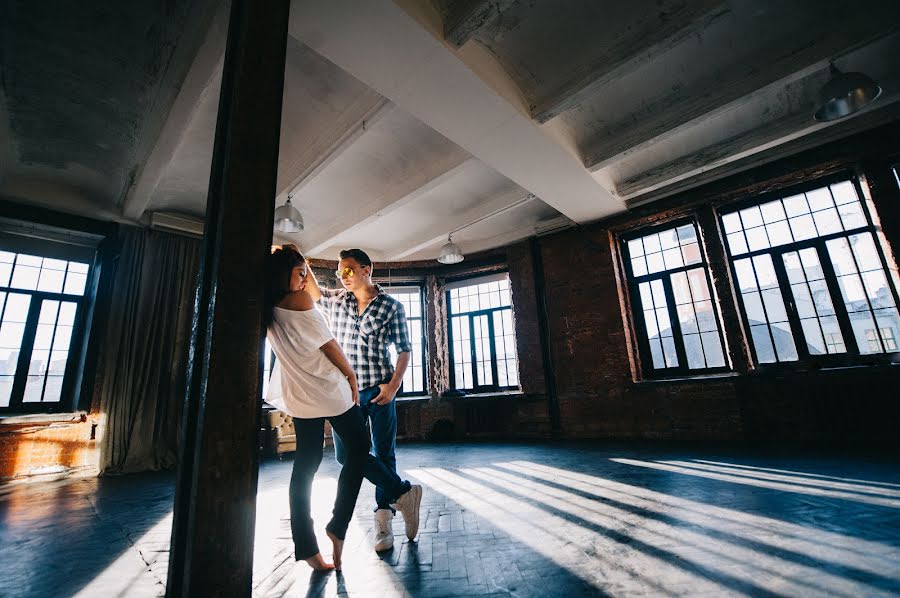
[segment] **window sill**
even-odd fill
[[[0,425],[28,424],[47,423],[79,423],[87,420],[87,411],[78,411],[67,413],[35,414],[9,414],[0,415]]]
[[[410,403],[425,402],[430,401],[432,397],[429,395],[409,395],[407,396],[397,396],[394,400],[400,403]]]
[[[754,379],[777,378],[815,374],[827,374],[833,372],[846,372],[872,370],[884,370],[894,368],[900,368],[900,362],[882,362],[880,363],[822,366],[824,367],[795,367],[791,368],[785,367],[759,367],[749,372],[729,372],[692,376],[652,379],[646,379],[632,382],[632,386],[652,386],[656,385],[713,382],[721,380],[738,379]]]
[[[688,376],[668,378],[659,378],[645,379],[632,382],[633,386],[648,386],[675,383],[687,383],[712,381],[712,382],[720,380],[737,378],[747,375],[737,372],[723,372],[725,373],[708,374],[693,376]]]
[[[526,397],[526,394],[520,390],[510,390],[508,391],[499,391],[493,392],[468,394],[463,396],[451,397],[440,397],[444,400],[453,401],[480,400],[491,399],[514,398]]]

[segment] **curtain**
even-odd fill
[[[181,413],[185,391],[185,376],[196,280],[201,250],[201,240],[150,230],[122,228],[121,250],[117,261],[99,371],[99,411],[106,418],[101,441],[100,466],[101,476],[173,468],[177,463]]]

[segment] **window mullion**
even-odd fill
[[[686,353],[684,346],[684,341],[676,308],[674,294],[671,284],[670,275],[666,275],[661,278],[666,299],[672,333],[679,364],[676,371],[688,371]]]
[[[501,310],[492,310],[487,316],[489,336],[490,342],[489,342],[491,366],[492,370],[492,386],[495,388],[499,388],[499,379],[497,369],[497,365],[495,341],[495,334],[493,314],[498,312]]]
[[[477,375],[478,370],[477,363],[477,357],[475,333],[474,320],[475,316],[468,314],[466,316],[470,330],[470,350],[471,360],[470,365],[473,384],[473,389],[482,385],[480,380]]]
[[[785,306],[795,345],[800,359],[807,361],[810,359],[809,346],[806,340],[799,314],[796,308],[796,302],[791,284],[787,275],[783,257],[785,252],[778,252],[772,251],[771,256],[773,266],[781,293]]]
[[[641,306],[638,314],[632,313],[633,320],[637,336],[642,373],[647,373],[656,371],[652,359],[652,352],[650,346],[650,341],[645,320],[646,306],[644,306],[640,298],[639,283],[632,279],[629,288],[632,300],[630,301],[633,306],[636,302]]]
[[[829,293],[844,341],[848,353],[857,356],[861,354],[852,326],[836,274],[825,244],[821,243],[815,247]]]
[[[22,405],[27,381],[28,372],[30,368],[31,358],[40,311],[42,302],[31,295],[32,299],[29,303],[29,309],[23,334],[10,401],[9,408],[17,407]]]
[[[455,368],[456,362],[459,357],[455,353],[454,347],[453,324],[454,315],[450,306],[451,304],[449,290],[446,294],[446,301],[448,317],[447,318],[447,329],[448,351],[450,358],[450,370],[449,374],[450,388],[457,388],[457,381],[455,377]]]

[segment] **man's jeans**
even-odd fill
[[[364,475],[376,488],[376,509],[393,509],[390,505],[400,496],[409,490],[411,486],[410,482],[402,480],[396,472],[396,459],[395,455],[397,420],[395,399],[385,405],[378,405],[370,402],[379,394],[380,389],[377,385],[360,391],[360,410],[370,425],[373,451],[375,455],[369,454],[365,466]],[[333,434],[336,459],[343,465],[346,459],[346,451],[339,437]]]

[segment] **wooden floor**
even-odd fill
[[[406,542],[400,515],[395,519],[395,550],[380,556],[371,551],[373,488],[365,481],[348,537],[343,574],[318,575],[293,562],[287,513],[287,487],[291,462],[265,461],[260,474],[254,584],[254,596],[639,596],[643,595],[858,596],[900,596],[900,463],[857,458],[795,457],[644,445],[528,445],[504,444],[438,445],[400,445],[398,463],[407,476],[425,487],[419,541]],[[0,486],[0,596],[162,596],[166,575],[173,489],[173,475],[159,472],[116,479],[85,479]],[[322,540],[334,493],[337,466],[327,451],[314,490],[316,520]]]

